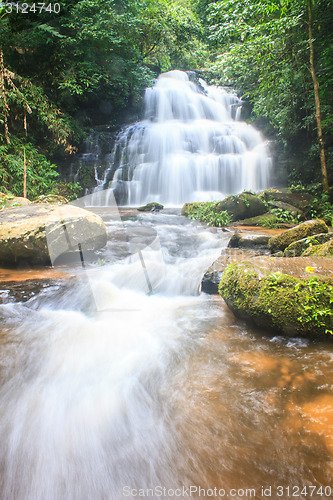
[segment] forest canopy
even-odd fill
[[[79,1],[63,0],[55,11],[38,10],[38,4],[14,3],[0,4],[0,185],[16,194],[22,194],[22,160],[27,157],[30,192],[28,196],[33,197],[58,188],[57,164],[72,155],[92,127],[107,123],[120,124],[139,112],[143,91],[160,72],[173,69],[194,70],[213,83],[235,87],[244,101],[245,114],[270,138],[278,137],[291,182],[321,180],[320,137],[323,143],[329,178],[333,173],[333,99],[331,87],[333,72],[333,43],[331,29],[333,18],[333,8],[330,0],[259,0],[195,0],[83,0]],[[317,80],[322,132],[318,135],[318,123],[313,72]],[[309,20],[309,2],[312,16]]]

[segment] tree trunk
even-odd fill
[[[322,175],[323,187],[324,191],[328,192],[329,188],[327,172],[325,155],[325,151],[322,132],[321,117],[320,105],[319,88],[319,84],[316,76],[314,64],[314,51],[312,35],[312,9],[311,0],[307,0],[308,6],[308,31],[309,37],[310,59],[310,67],[313,83],[314,88],[315,104],[315,108],[316,112],[315,114],[317,125],[317,130],[319,146],[321,167]]]
[[[9,107],[7,103],[6,97],[5,82],[5,71],[3,57],[3,52],[1,48],[0,49],[0,94],[2,98],[3,103],[4,123],[4,127],[5,137],[7,144],[10,144],[9,132],[8,127],[8,117]]]
[[[26,159],[25,148],[23,148],[23,196],[25,199],[27,194],[26,185]]]

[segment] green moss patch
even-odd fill
[[[165,207],[164,206],[156,202],[151,202],[144,206],[138,207],[137,209],[138,211],[147,212],[152,211],[161,210]]]
[[[277,272],[273,273],[266,269],[260,268],[249,262],[242,262],[227,266],[219,286],[219,292],[235,315],[248,321],[258,327],[275,332],[279,332],[289,336],[306,336],[333,339],[333,280],[314,277],[307,279],[299,279],[290,275]]]
[[[313,246],[320,245],[329,241],[333,236],[332,234],[326,233],[322,233],[299,240],[291,244],[285,249],[284,254],[285,257],[294,257],[301,256],[305,251]]]
[[[309,247],[309,248],[305,250],[302,254],[302,256],[311,256],[324,257],[328,257],[333,258],[333,239],[331,239],[325,243]]]

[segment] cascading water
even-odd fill
[[[265,498],[289,498],[288,487],[299,498],[331,498],[333,453],[332,426],[333,348],[297,339],[259,336],[231,314],[220,299],[198,293],[202,274],[227,244],[228,234],[167,212],[137,215],[127,211],[125,224],[102,208],[110,239],[101,256],[103,262],[87,264],[85,269],[69,268],[73,277],[45,289],[23,304],[9,302],[0,305],[0,500],[116,500],[141,498],[160,499],[190,498],[197,500],[204,498],[263,498],[262,487],[268,492]],[[123,234],[125,228],[130,233],[134,249],[141,249],[153,292],[148,292],[142,265],[137,254],[130,253]],[[314,495],[298,495],[293,485],[316,488]]]
[[[133,206],[154,201],[160,202],[167,206],[178,206],[186,202],[203,201],[218,199],[228,194],[240,192],[245,189],[260,190],[270,186],[271,160],[268,156],[265,144],[259,132],[244,122],[239,121],[241,101],[235,94],[224,89],[208,85],[201,79],[198,84],[191,82],[186,73],[179,71],[171,71],[160,76],[153,87],[146,90],[145,99],[145,119],[122,130],[117,139],[112,156],[112,164],[105,174],[104,187],[112,187],[119,204]]]

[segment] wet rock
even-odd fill
[[[218,294],[218,288],[223,272],[224,271],[214,271],[212,272],[206,272],[202,280],[201,285],[201,291],[207,294],[211,295]]]
[[[285,231],[278,235],[272,237],[269,242],[269,247],[272,252],[283,251],[290,245],[296,241],[303,239],[309,236],[328,232],[328,228],[323,220],[311,220],[302,223],[292,228]]]
[[[227,211],[229,214],[233,222],[236,221],[253,217],[261,215],[267,212],[267,208],[264,202],[257,196],[252,193],[247,192],[243,192],[242,194],[229,196],[220,202],[217,206],[217,211]]]
[[[268,250],[268,244],[270,237],[266,236],[246,237],[241,236],[239,233],[235,233],[230,239],[228,244],[228,248],[240,248],[249,249]]]
[[[52,280],[25,280],[27,281],[19,282],[14,281],[12,282],[8,281],[2,284],[0,291],[0,304],[3,304],[13,302],[26,302],[35,296],[41,293],[42,291],[52,287],[56,288],[60,285],[56,283]]]
[[[292,257],[301,256],[305,250],[306,250],[310,247],[320,245],[327,242],[332,238],[333,238],[333,234],[326,233],[322,233],[299,240],[291,244],[285,249],[284,254],[285,257]]]
[[[310,247],[302,253],[302,256],[309,256],[326,257],[333,258],[333,235],[331,235],[331,239],[325,243],[317,245],[314,245]]]
[[[278,272],[272,273],[270,269],[259,265],[255,262],[243,261],[226,267],[219,286],[219,292],[232,312],[238,317],[250,323],[271,333],[278,332],[288,336],[307,336],[333,340],[333,306],[330,302],[333,289],[333,280],[328,278],[316,278],[317,286],[313,280],[313,276],[309,279],[301,279],[289,274]]]
[[[151,202],[144,206],[142,206],[137,208],[138,211],[147,212],[152,212],[161,210],[165,207],[164,206],[156,202]]]
[[[66,254],[78,254],[79,250],[89,252],[99,249],[105,246],[107,239],[106,229],[103,220],[98,216],[86,210],[70,205],[31,205],[6,209],[0,212],[0,262],[5,265],[15,265],[20,263],[50,265],[50,255],[54,257]]]

